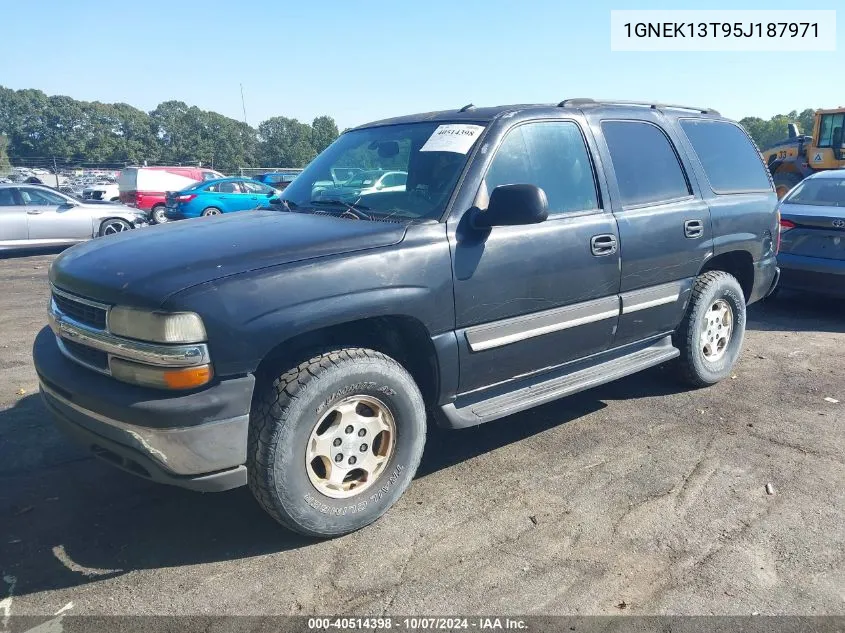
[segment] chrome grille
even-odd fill
[[[101,330],[106,330],[106,320],[107,310],[84,301],[75,299],[69,295],[53,291],[52,298],[58,309],[64,314],[76,321],[85,325]]]

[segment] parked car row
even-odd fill
[[[158,224],[167,222],[166,203],[167,192],[179,191],[200,182],[225,178],[223,174],[210,169],[197,167],[156,166],[152,167],[127,167],[122,170],[118,179],[120,202],[149,212],[150,221]]]

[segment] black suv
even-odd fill
[[[397,501],[413,477],[423,451],[427,423],[459,429],[494,420],[670,360],[691,386],[712,385],[729,375],[742,347],[747,305],[770,294],[778,281],[776,193],[758,150],[742,128],[710,109],[575,99],[556,104],[459,109],[397,118],[360,126],[341,135],[287,187],[273,209],[192,220],[109,237],[66,250],[52,265],[50,323],[34,341],[34,358],[44,400],[58,422],[101,457],[130,472],[157,481],[210,492],[248,484],[261,505],[282,524],[308,535],[337,536],[371,523]],[[342,169],[406,171],[406,185],[341,199],[325,194]]]

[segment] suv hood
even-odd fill
[[[66,291],[107,303],[157,308],[172,294],[193,286],[243,272],[331,255],[393,245],[403,240],[406,228],[403,224],[339,218],[325,215],[310,215],[277,211],[252,211],[176,222],[129,231],[104,238],[95,239],[67,250],[56,259],[50,269],[50,282]]]

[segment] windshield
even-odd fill
[[[795,190],[784,200],[784,204],[797,204],[825,206],[845,207],[845,178],[813,178],[805,180],[797,186]]]
[[[279,196],[289,203],[289,209],[296,211],[311,210],[330,211],[333,204],[342,211],[351,205],[366,212],[367,217],[391,217],[397,219],[417,220],[439,218],[456,184],[471,149],[484,129],[482,125],[423,122],[363,129],[344,133],[309,165]],[[406,172],[407,177],[403,184],[374,189],[375,181],[388,171]]]

